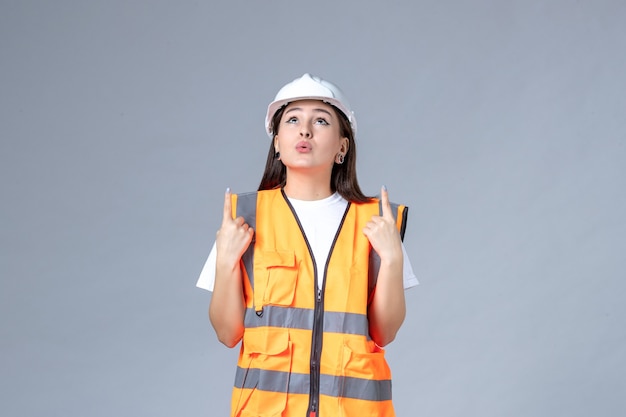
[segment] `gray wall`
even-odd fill
[[[408,318],[387,354],[394,374],[394,395],[398,416],[617,416],[626,413],[625,251],[626,247],[626,3],[622,1],[326,1],[308,2],[102,1],[0,1],[0,215],[0,416],[227,416],[237,351],[219,345],[207,319],[208,293],[194,286],[219,225],[223,192],[228,185],[237,193],[257,188],[269,142],[263,131],[264,108],[281,85],[308,71],[334,81],[345,90],[359,118],[359,172],[362,188],[374,195],[386,183],[392,200],[411,206],[409,227],[405,242],[421,285],[408,291]]]

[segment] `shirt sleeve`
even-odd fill
[[[414,272],[409,258],[403,243],[402,245],[403,257],[403,274],[404,290],[408,289],[418,285],[419,283],[416,276]]]
[[[214,243],[198,279],[196,285],[199,288],[212,292],[214,287],[216,268],[216,244]],[[419,283],[415,274],[414,273],[412,266],[404,245],[402,245],[403,255],[404,260],[403,263],[403,281],[405,290],[418,285]]]
[[[199,288],[204,289],[209,291],[213,291],[215,279],[216,269],[216,243],[214,243],[211,250],[198,279],[196,285]]]

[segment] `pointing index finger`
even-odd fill
[[[384,184],[381,189],[381,194],[382,212],[382,216],[386,218],[390,218],[389,217],[393,218],[391,206],[389,201],[387,188]]]
[[[227,188],[225,194],[224,202],[223,215],[223,224],[229,221],[233,220],[232,213],[231,192],[230,188]]]

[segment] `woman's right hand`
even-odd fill
[[[216,270],[215,283],[209,311],[210,319],[219,340],[228,347],[234,347],[242,337],[244,329],[243,323],[244,319],[245,304],[243,292],[242,273],[240,266],[240,258],[251,243],[254,232],[241,216],[233,220],[230,188],[227,188],[224,202],[223,221],[216,237]]]
[[[251,243],[254,232],[253,228],[246,223],[244,218],[240,216],[234,219],[232,215],[232,208],[230,187],[226,189],[224,201],[223,218],[221,226],[216,235],[217,262],[231,265],[233,267],[238,264],[243,254]]]

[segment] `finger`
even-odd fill
[[[371,220],[372,221],[367,222],[363,228],[362,230],[365,235],[371,235],[376,227],[376,223],[375,222]]]
[[[381,189],[382,214],[382,217],[387,218],[393,218],[391,206],[389,201],[387,187],[383,185]]]
[[[232,214],[232,210],[231,195],[230,188],[227,188],[225,194],[224,202],[223,217],[223,224],[227,223],[233,219]]]

